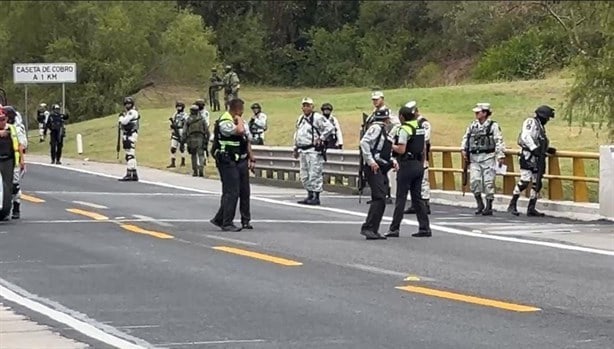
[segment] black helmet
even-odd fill
[[[388,109],[383,109],[381,110],[376,110],[374,114],[373,119],[375,121],[381,121],[390,118],[390,110]]]
[[[198,114],[199,110],[200,110],[198,106],[195,104],[194,104],[190,106],[190,110],[189,108],[191,114],[194,115]]]
[[[181,108],[179,109],[184,110],[185,106],[184,102],[180,101],[176,101],[175,108]]]
[[[261,107],[259,103],[253,103],[250,108],[253,109],[261,109]]]
[[[330,110],[331,112],[333,109],[333,108],[332,104],[327,102],[327,103],[322,104],[321,109],[322,111],[326,109]]]
[[[201,98],[197,99],[194,103],[194,105],[198,106],[199,110],[202,110],[204,108],[205,104],[205,103],[204,99]]]
[[[535,114],[541,119],[545,119],[554,118],[555,116],[555,110],[549,106],[545,105],[541,105],[543,106],[539,106],[535,111]]]

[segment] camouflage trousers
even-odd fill
[[[424,167],[424,176],[421,185],[421,198],[424,200],[430,200],[430,184],[429,180],[428,167]]]
[[[478,162],[470,162],[470,185],[471,191],[475,194],[485,193],[486,199],[494,199],[495,187],[495,179],[496,173],[495,168],[496,164],[496,160],[493,156],[493,158]]]
[[[323,188],[323,169],[324,161],[321,154],[316,152],[300,152],[300,179],[304,188],[308,191],[318,192],[322,192]]]
[[[513,191],[513,195],[518,195],[528,187],[532,181],[533,184],[530,190],[530,199],[536,199],[539,197],[539,193],[536,191],[537,173],[535,173],[531,170],[520,168],[520,179],[515,186]]]

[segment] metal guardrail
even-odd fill
[[[589,202],[589,192],[588,183],[599,183],[599,178],[586,176],[585,161],[599,161],[599,153],[558,151],[555,156],[548,156],[547,174],[543,177],[548,181],[544,187],[550,200],[560,201],[565,199],[563,182],[571,182],[572,188],[572,200],[576,202]],[[293,147],[251,146],[257,161],[256,177],[286,181],[300,182],[299,176],[300,168],[299,160],[292,156]],[[432,189],[438,188],[447,191],[461,190],[462,160],[459,147],[435,147],[431,148],[432,155],[429,162],[429,178]],[[354,188],[358,187],[359,152],[355,150],[344,150],[330,149],[327,153],[328,160],[324,166],[324,184]],[[515,171],[519,149],[507,149],[506,156],[507,173],[503,176],[502,191],[510,196],[520,174]],[[571,159],[571,175],[562,175],[560,159]],[[441,186],[438,185],[437,174],[441,174]],[[442,166],[436,166],[434,162],[440,162]],[[455,167],[454,157],[458,158]],[[467,186],[466,191],[471,192]]]

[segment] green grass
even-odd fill
[[[431,121],[433,128],[433,144],[440,146],[459,146],[464,131],[474,117],[471,110],[476,102],[490,102],[493,110],[493,119],[500,123],[507,148],[517,148],[516,140],[522,121],[541,104],[549,104],[562,114],[560,108],[571,80],[557,76],[541,80],[426,88],[384,90],[386,103],[396,112],[401,105],[410,100],[417,100],[420,111]],[[243,87],[240,97],[247,102],[246,117],[250,115],[249,104],[259,102],[269,117],[269,130],[266,135],[267,145],[291,146],[296,118],[301,113],[300,102],[305,95],[313,98],[318,108],[323,102],[331,102],[334,107],[333,113],[339,118],[344,135],[346,149],[357,149],[362,112],[369,112],[372,108],[369,88],[286,89],[261,87]],[[202,88],[188,87],[157,87],[143,91],[135,97],[142,116],[141,129],[137,146],[137,158],[140,164],[163,169],[169,162],[169,138],[168,117],[173,113],[175,100],[180,99],[188,104],[206,94]],[[65,144],[65,156],[76,157],[75,135],[81,133],[84,141],[84,156],[94,161],[116,162],[115,146],[117,114],[111,116],[68,125],[68,135]],[[606,142],[605,134],[598,136],[589,128],[570,127],[558,116],[548,124],[548,132],[552,144],[560,150],[597,152],[599,145]],[[35,143],[34,138],[30,152],[48,154],[48,145]],[[585,167],[590,176],[598,176],[597,166],[588,162]],[[570,164],[562,162],[561,174],[570,174]],[[213,119],[221,113],[213,113]]]

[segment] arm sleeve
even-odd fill
[[[132,121],[137,119],[138,117],[138,113],[133,109],[132,109],[122,115],[119,119],[119,121],[122,125],[126,125]]]
[[[523,122],[522,129],[520,136],[521,141],[524,145],[526,147],[531,151],[532,151],[538,148],[538,146],[535,142],[532,136],[534,134],[536,125],[534,120],[532,118],[528,118]]]
[[[365,163],[369,165],[375,163],[372,153],[372,148],[376,142],[376,138],[377,138],[379,134],[379,130],[380,126],[378,125],[372,125],[365,133],[363,137],[360,142],[360,148],[362,152],[362,156]]]
[[[343,145],[343,137],[341,127],[338,119],[336,118],[334,119],[335,123],[336,132],[338,143],[337,141],[337,145]]]
[[[431,126],[430,122],[426,121],[424,121],[422,125],[425,131],[425,141],[430,142],[431,138]]]
[[[327,139],[333,132],[335,128],[331,122],[327,119],[323,115],[317,114],[317,118],[313,121],[318,124],[314,125],[319,129],[320,129],[320,139],[323,141]]]
[[[504,141],[502,132],[498,123],[494,123],[494,125],[492,125],[493,131],[493,136],[495,140],[496,144],[496,150],[495,148],[497,158],[505,158],[505,151],[506,147]]]
[[[255,124],[259,127],[266,130],[267,116],[266,114],[261,112],[262,113],[259,113],[258,117],[255,118]]]
[[[398,128],[398,137],[397,144],[407,144],[407,143],[409,136],[407,132],[402,128]]]
[[[225,136],[229,136],[236,135],[236,130],[237,126],[230,120],[224,120],[219,123],[219,130],[221,134]]]

